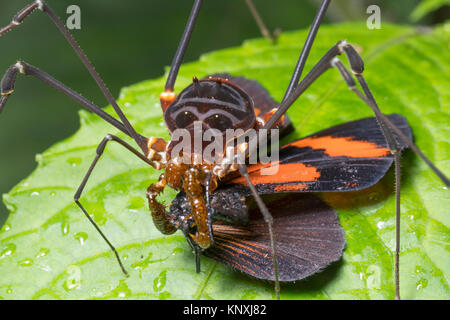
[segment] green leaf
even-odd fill
[[[201,258],[202,272],[197,275],[193,255],[181,232],[169,236],[162,235],[154,228],[145,198],[146,188],[160,175],[119,146],[109,144],[80,200],[118,250],[130,275],[126,277],[122,274],[113,254],[72,200],[74,194],[95,155],[97,145],[107,133],[122,135],[94,115],[81,111],[81,129],[72,137],[55,145],[37,157],[38,168],[3,198],[11,213],[0,234],[0,297],[7,299],[101,299],[109,298],[184,299],[274,299],[273,284],[247,277],[205,257]],[[306,71],[338,40],[346,39],[360,48],[366,63],[367,80],[383,111],[387,113],[399,112],[409,119],[418,145],[443,172],[450,172],[449,124],[450,88],[449,52],[450,24],[444,25],[425,35],[409,27],[384,24],[383,29],[369,31],[363,23],[325,26],[321,28],[307,64]],[[395,241],[395,202],[393,196],[393,177],[391,172],[376,187],[356,193],[328,194],[323,197],[337,209],[346,234],[347,244],[342,260],[307,280],[282,286],[281,297],[287,299],[390,299],[394,297],[393,264]],[[417,156],[408,150],[403,157],[401,272],[401,296],[406,299],[449,299],[449,193],[440,181]],[[273,45],[264,39],[246,41],[242,46],[206,54],[199,61],[183,65],[177,84],[177,91],[189,84],[193,76],[201,77],[216,72],[227,72],[256,79],[262,83],[279,102],[282,97],[308,30],[281,34],[278,45]],[[371,111],[349,91],[336,70],[330,70],[301,97],[288,114],[296,125],[296,132],[290,136],[291,140],[343,122],[371,116]],[[130,120],[143,135],[169,137],[162,120],[158,97],[164,85],[164,78],[137,83],[122,90],[119,101]],[[167,204],[176,193],[168,192],[162,197]]]
[[[411,20],[416,22],[421,19],[428,14],[446,5],[450,5],[450,0],[423,0],[413,11],[411,14]]]

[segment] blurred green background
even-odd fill
[[[99,0],[47,0],[48,5],[65,21],[67,17],[66,8],[73,3],[81,7],[81,30],[72,30],[73,34],[92,61],[114,95],[118,96],[120,88],[143,80],[163,76],[164,68],[170,64],[192,5],[193,0],[133,0],[121,1]],[[75,132],[79,125],[77,111],[80,107],[69,99],[35,79],[20,77],[17,82],[15,93],[10,99],[4,111],[0,116],[0,194],[6,193],[36,167],[35,154],[40,153],[56,142],[62,140]],[[81,63],[46,15],[36,11],[22,26],[0,38],[0,71],[5,70],[20,58],[40,68],[101,106],[107,105],[105,99]],[[243,0],[205,0],[185,61],[196,60],[202,53],[222,48],[240,45],[244,39],[259,37],[259,31]],[[366,9],[368,5],[377,4],[381,9],[382,20],[398,23],[413,23],[409,16],[421,0],[386,0],[382,1],[344,0],[334,0],[329,10],[325,23],[367,19]],[[253,0],[270,29],[280,27],[283,31],[309,27],[321,0]],[[0,26],[10,23],[12,16],[32,0],[2,0],[0,6]],[[448,6],[413,22],[419,25],[430,25],[438,23],[449,16]],[[7,211],[2,202],[0,208],[0,227],[6,219]]]

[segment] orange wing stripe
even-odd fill
[[[357,158],[374,157],[380,157],[388,155],[391,151],[387,148],[382,148],[375,143],[364,141],[353,140],[348,137],[336,137],[326,136],[324,137],[312,137],[303,139],[289,144],[290,146],[303,147],[310,147],[314,149],[323,149],[326,154],[331,157],[336,157],[341,156]]]
[[[316,181],[320,177],[320,173],[314,166],[307,166],[302,163],[294,163],[278,165],[280,163],[275,163],[271,164],[260,164],[249,167],[249,173],[251,180],[254,184],[267,184],[296,182],[307,181]],[[233,180],[233,183],[247,184],[244,177],[239,177]]]
[[[266,164],[257,164],[249,167],[249,174],[254,184],[275,184],[296,182],[296,185],[280,186],[277,191],[299,191],[304,190],[307,186],[298,182],[308,182],[317,181],[320,177],[320,173],[315,167],[301,163],[293,163],[281,164],[278,162]],[[337,157],[342,156],[356,158],[382,157],[387,155],[391,152],[388,148],[384,148],[372,142],[354,140],[350,137],[338,137],[326,136],[324,137],[312,137],[293,142],[283,147],[293,146],[298,148],[307,147],[319,150],[324,150],[324,153],[331,157]],[[232,182],[247,185],[246,181],[244,177],[237,177]]]

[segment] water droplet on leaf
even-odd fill
[[[81,243],[79,244],[84,245],[86,240],[87,240],[88,236],[87,233],[83,232],[79,232],[74,235],[75,239],[76,239]]]

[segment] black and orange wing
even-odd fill
[[[354,191],[370,187],[379,181],[386,173],[392,164],[394,159],[387,146],[383,135],[375,118],[366,118],[333,127],[299,140],[290,143],[280,148],[279,160],[268,164],[257,164],[248,166],[250,178],[260,194],[284,192],[327,192]],[[242,176],[227,178],[222,186],[242,189],[243,194],[250,195],[246,182]],[[403,133],[412,139],[412,133],[407,121],[402,115],[394,114],[388,117]],[[396,137],[402,149],[408,147]]]
[[[335,211],[320,199],[312,194],[302,194],[296,193],[281,198],[269,204],[268,207],[274,218],[273,228],[275,239],[280,281],[294,281],[302,279],[320,271],[330,264],[340,259],[345,245],[345,236]],[[214,245],[203,252],[207,256],[256,278],[270,280],[274,280],[273,264],[271,257],[271,247],[267,224],[256,209],[249,213],[252,217],[247,226],[240,226],[224,224],[213,224]]]

